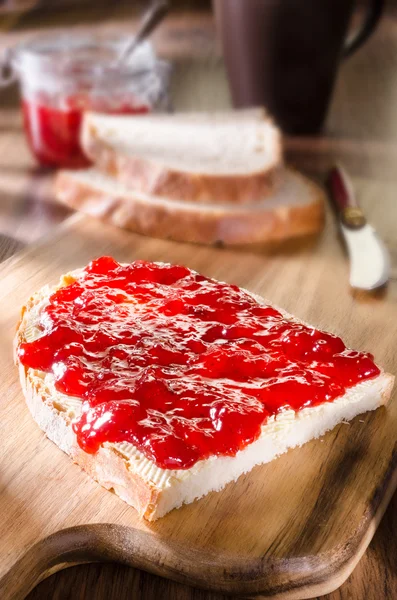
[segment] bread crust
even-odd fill
[[[108,444],[100,447],[96,454],[89,454],[83,451],[78,445],[76,437],[72,429],[72,422],[68,412],[57,407],[55,401],[40,374],[24,367],[19,361],[16,351],[20,344],[26,340],[25,331],[29,324],[31,311],[34,306],[40,303],[52,292],[62,286],[67,285],[74,281],[78,270],[61,278],[61,284],[52,288],[47,286],[32,296],[22,308],[21,317],[14,340],[14,351],[15,361],[19,369],[20,381],[27,405],[34,419],[50,440],[71,457],[73,461],[89,474],[96,481],[108,490],[112,490],[122,499],[137,510],[140,516],[151,522],[158,517],[156,513],[163,490],[150,481],[146,481],[138,474],[129,468],[129,461],[114,447]],[[394,383],[394,376],[386,373],[381,374],[387,378],[387,386],[381,396],[381,404],[386,404],[389,400]],[[263,303],[263,298],[250,293],[258,302]],[[291,318],[289,314],[279,309],[286,317]],[[293,320],[301,321],[292,316]]]
[[[157,503],[160,492],[153,484],[148,483],[128,469],[128,462],[112,447],[101,447],[95,455],[84,452],[78,445],[74,434],[71,443],[65,443],[71,437],[67,434],[66,429],[71,430],[71,421],[65,412],[60,412],[52,403],[43,380],[33,375],[21,365],[19,365],[21,383],[29,410],[36,421],[45,432],[48,437],[69,454],[73,461],[84,470],[95,480],[108,490],[114,490],[116,494],[137,510],[140,516],[149,520]],[[58,442],[60,438],[64,439],[64,447],[60,446]]]
[[[271,132],[272,157],[264,171],[253,172],[246,174],[228,174],[220,175],[196,172],[179,171],[151,159],[123,154],[116,150],[105,140],[99,135],[97,127],[91,120],[91,115],[87,113],[83,125],[81,138],[84,151],[100,170],[116,178],[120,181],[136,190],[152,195],[177,200],[196,202],[200,204],[228,203],[237,204],[249,204],[261,198],[269,197],[275,190],[280,181],[283,160],[281,136],[279,131],[267,116],[260,119],[257,123],[266,122]]]
[[[154,514],[161,494],[161,489],[151,482],[147,482],[129,468],[127,460],[113,446],[101,446],[97,453],[93,454],[86,453],[78,446],[76,437],[72,430],[71,420],[66,411],[61,411],[55,407],[49,391],[43,379],[36,374],[30,369],[26,369],[18,360],[16,352],[17,347],[25,340],[25,330],[28,323],[30,310],[44,298],[44,293],[38,292],[31,297],[21,311],[21,319],[19,323],[14,341],[14,351],[15,361],[19,369],[20,381],[27,405],[33,417],[40,427],[53,442],[71,457],[73,461],[77,464],[95,480],[108,490],[112,490],[125,501],[136,509],[140,516],[150,521],[155,518]],[[61,285],[65,285],[74,278],[63,278]]]
[[[98,188],[78,182],[68,171],[60,171],[55,180],[55,194],[57,199],[68,206],[117,226],[149,236],[184,242],[233,245],[256,244],[279,241],[299,236],[316,234],[321,230],[324,222],[325,195],[322,189],[304,176],[294,172],[294,176],[300,178],[304,181],[310,201],[300,204],[275,206],[264,202],[260,209],[250,210],[243,206],[229,210],[224,206],[218,206],[216,210],[204,210],[198,205],[196,210],[183,206],[183,203],[163,202],[149,203],[138,194],[134,196],[133,192],[127,195],[110,195]]]

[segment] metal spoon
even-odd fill
[[[127,61],[136,49],[139,44],[149,36],[166,15],[169,9],[168,2],[160,0],[155,2],[146,12],[143,17],[135,37],[124,47],[117,60],[117,66]]]

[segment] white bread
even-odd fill
[[[145,457],[131,443],[104,444],[95,455],[85,453],[78,445],[71,426],[72,419],[78,414],[82,404],[79,399],[63,395],[55,390],[53,376],[29,369],[19,364],[21,382],[28,406],[34,418],[45,434],[105,488],[111,489],[129,504],[136,508],[140,515],[149,520],[155,520],[173,509],[203,496],[212,491],[217,491],[257,465],[268,462],[290,449],[319,437],[342,421],[353,419],[356,415],[377,408],[389,400],[395,377],[384,372],[374,379],[360,383],[332,402],[304,409],[298,412],[286,411],[271,419],[263,426],[261,436],[234,457],[213,457],[198,462],[190,469],[173,471],[161,469]],[[31,298],[22,310],[22,317],[15,340],[16,348],[22,341],[31,341],[39,335],[35,327],[40,311],[55,288],[46,287]],[[62,278],[58,287],[70,284],[80,274],[76,271]],[[288,318],[299,321],[293,317],[281,311]]]
[[[257,110],[244,112],[240,117],[238,112],[217,113],[134,116],[107,115],[96,113],[85,113],[81,139],[84,151],[99,169],[113,176],[138,191],[175,200],[204,203],[252,203],[271,194],[276,187],[282,162],[282,153],[280,132],[265,113]]]
[[[303,235],[318,233],[323,226],[325,197],[322,189],[302,175],[289,169],[284,169],[279,187],[272,196],[248,205],[218,204],[209,205],[192,202],[179,202],[134,191],[111,177],[103,174],[94,169],[79,171],[59,171],[55,181],[55,194],[58,200],[73,208],[116,225],[142,234],[179,241],[212,244],[219,242],[228,245],[272,242]]]

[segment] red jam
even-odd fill
[[[88,453],[95,453],[103,442],[130,442],[161,468],[185,469],[212,455],[234,455],[257,438],[268,417],[288,408],[295,410],[331,401],[344,393],[347,388],[380,373],[371,355],[349,350],[338,337],[286,319],[274,308],[260,304],[238,287],[207,278],[184,267],[137,261],[124,267],[110,257],[102,257],[89,264],[77,281],[55,292],[41,315],[42,336],[34,342],[21,344],[18,350],[19,359],[27,367],[53,373],[58,391],[83,399],[83,413],[73,424],[79,445]]]
[[[78,168],[85,167],[90,164],[80,146],[80,131],[84,110],[94,110],[111,114],[122,114],[139,115],[148,113],[150,110],[149,106],[129,101],[124,101],[109,103],[91,98],[87,95],[78,96],[71,96],[62,99],[62,105],[50,101],[45,98],[36,100],[24,100],[22,104],[24,125],[30,147],[40,164],[46,167],[55,167],[60,166],[70,168]]]

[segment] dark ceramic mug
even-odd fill
[[[239,108],[264,104],[285,133],[300,134],[316,134],[323,125],[329,104],[339,63],[342,58],[351,54],[370,36],[379,20],[385,0],[369,0],[368,12],[360,29],[350,41],[346,41],[347,32],[355,4],[354,0],[213,0],[219,34],[221,39],[234,105]]]

